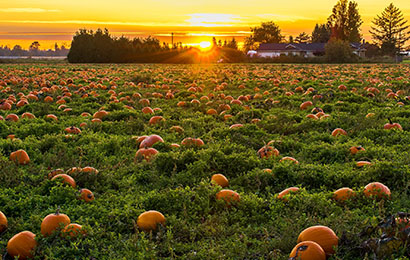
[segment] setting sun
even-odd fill
[[[200,41],[199,47],[200,45],[201,50],[205,50],[210,48],[211,47],[211,43],[208,41],[202,41],[201,43]]]

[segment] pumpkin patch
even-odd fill
[[[410,257],[408,242],[409,180],[410,100],[407,95],[410,84],[410,67],[404,64],[304,64],[211,64],[207,65],[139,64],[71,64],[57,63],[0,64],[0,254],[3,258],[38,259],[265,259],[405,259]],[[51,213],[60,206],[62,212]]]

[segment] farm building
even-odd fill
[[[324,55],[325,51],[325,47],[326,43],[262,43],[256,51],[258,56],[266,58],[278,57],[281,55],[298,55],[306,57],[312,57],[317,56]],[[363,58],[365,54],[365,50],[361,43],[350,43],[351,46],[355,54]]]

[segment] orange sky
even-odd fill
[[[249,34],[249,27],[258,25],[263,21],[273,20],[279,24],[285,36],[294,35],[304,31],[310,34],[316,23],[324,23],[336,1],[314,0],[290,0],[286,1],[270,0],[255,0],[251,1],[239,0],[180,0],[176,1],[154,0],[66,0],[0,0],[0,45],[7,45],[12,46],[19,44],[26,48],[35,40],[39,41],[42,48],[51,48],[55,42],[69,44],[75,31],[80,28],[95,29],[99,27],[108,29],[115,35],[137,36],[144,37],[152,35],[163,41],[171,42],[170,32],[175,32],[174,41],[181,41],[186,44],[198,43],[202,41],[210,41],[214,35],[217,39],[230,39],[234,37],[239,41]],[[372,40],[368,32],[372,19],[388,5],[391,1],[371,0],[358,0],[359,10],[364,21],[362,28],[362,34],[368,40]],[[397,0],[393,3],[401,9],[406,19],[410,21],[410,0]]]

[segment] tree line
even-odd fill
[[[69,49],[64,45],[60,46],[56,43],[55,42],[54,49],[42,50],[40,48],[40,44],[38,41],[34,41],[30,46],[29,49],[23,49],[21,45],[15,45],[12,49],[7,46],[0,46],[0,56],[15,56],[19,57],[28,56],[28,57],[33,56],[50,57],[67,56]]]
[[[196,48],[184,46],[182,43],[177,43],[170,47],[167,43],[161,44],[159,40],[150,36],[146,38],[135,38],[131,39],[124,36],[118,37],[112,36],[107,29],[103,30],[99,29],[95,31],[85,29],[81,29],[75,33],[72,41],[71,48],[68,54],[68,61],[72,63],[187,63],[210,62],[216,62],[221,59],[226,62],[238,62],[242,61],[243,53],[237,49],[237,44],[234,39],[228,43],[218,45],[218,43],[214,44],[211,51],[207,53],[202,53]]]

